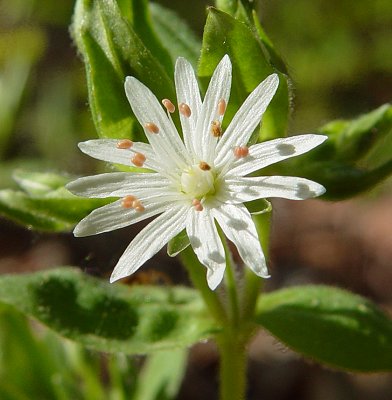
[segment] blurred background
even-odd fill
[[[104,167],[78,152],[76,142],[96,137],[88,106],[84,67],[70,38],[69,31],[74,2],[70,0],[58,2],[51,0],[0,0],[0,189],[17,187],[11,176],[15,170],[66,172],[71,175],[81,175],[103,171]],[[294,84],[294,94],[290,133],[309,133],[332,119],[353,117],[390,101],[392,90],[392,3],[388,0],[329,0],[275,0],[260,2],[259,14],[266,31],[288,65]],[[332,203],[318,200],[295,202],[280,200],[274,203],[271,249],[271,278],[266,285],[268,290],[300,283],[324,283],[336,285],[371,298],[387,311],[392,312],[392,181],[386,181],[371,192],[350,200]],[[125,392],[130,391],[140,360],[89,353],[39,328],[7,309],[0,309],[0,383],[0,399],[64,399],[107,398],[96,387],[113,388],[117,385]],[[392,392],[392,376],[388,374],[361,375],[336,372],[302,360],[262,331],[250,348],[249,399],[300,400],[390,400]],[[89,273],[106,278],[139,226],[89,238],[73,238],[72,234],[38,233],[0,217],[0,273],[18,273],[45,269],[62,265],[77,265]],[[191,351],[186,375],[177,398],[182,400],[217,399],[217,351],[211,343],[196,345]],[[186,272],[161,251],[132,282],[150,280],[161,284],[187,283]],[[197,35],[201,37],[208,1],[160,0],[161,4],[173,9],[185,19]],[[62,395],[53,390],[56,384],[69,385],[71,395]],[[88,390],[96,394],[88,398]]]

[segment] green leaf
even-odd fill
[[[264,140],[287,135],[287,130],[289,107],[289,95],[288,80],[286,76],[273,68],[266,57],[265,50],[256,30],[225,13],[210,7],[204,31],[202,50],[198,73],[201,80],[206,83],[211,76],[220,59],[226,54],[230,56],[233,66],[233,76],[232,91],[228,108],[228,117],[231,118],[252,90],[269,75],[275,72],[279,73],[280,84],[278,90],[263,117],[263,122],[259,140]]]
[[[25,318],[7,306],[0,304],[0,347],[2,350],[0,354],[0,394],[2,399],[20,399],[37,398],[40,396],[44,398],[53,398],[54,392],[50,379],[54,370],[48,367],[53,367],[47,357],[44,344],[35,338],[31,331]],[[31,373],[32,363],[34,359],[34,374]]]
[[[15,180],[24,191],[33,196],[45,195],[52,191],[65,186],[69,182],[69,178],[64,177],[64,176],[52,173],[46,173],[30,172],[22,170],[16,170],[13,175]]]
[[[135,386],[136,374],[136,369],[131,361],[122,354],[105,355],[105,364],[108,368],[108,374],[102,382],[102,354],[90,351],[73,342],[64,340],[49,330],[37,329],[36,324],[32,325],[28,319],[11,306],[0,304],[0,398],[4,400],[20,400],[45,399],[68,400],[126,399],[130,398],[131,386]],[[113,379],[113,374],[117,374],[118,380]],[[115,391],[116,397],[112,395]]]
[[[137,35],[143,42],[149,50],[160,62],[164,67],[169,76],[172,76],[174,72],[173,64],[168,51],[162,44],[162,40],[157,35],[155,31],[155,21],[153,22],[151,17],[149,1],[147,0],[116,0],[123,16],[131,23],[132,27]]]
[[[1,276],[0,281],[0,301],[13,306],[25,314],[32,316],[62,335],[93,349],[109,352],[121,352],[129,354],[145,354],[161,350],[166,350],[184,347],[211,336],[216,329],[213,323],[208,317],[197,292],[187,288],[133,286],[129,287],[118,284],[111,284],[85,275],[76,269],[62,268],[56,270],[16,276]]]
[[[78,0],[75,7],[74,18],[72,28],[73,37],[85,63],[89,94],[89,100],[94,122],[100,137],[106,137],[117,138],[130,137],[137,140],[143,140],[142,132],[135,118],[127,101],[123,88],[125,77],[129,75],[134,76],[145,84],[160,98],[174,98],[174,86],[159,58],[152,54],[137,34],[129,22],[121,13],[120,9],[115,0]]]
[[[70,179],[51,173],[32,173],[19,171],[14,174],[14,177],[20,185],[26,192],[8,189],[0,190],[0,214],[17,222],[35,229],[49,231],[67,231],[94,209],[104,205],[111,201],[110,199],[92,199],[76,197],[63,187]]]
[[[328,199],[340,199],[352,196],[372,188],[386,178],[392,173],[392,105],[386,104],[368,113],[351,120],[335,120],[318,129],[320,133],[328,135],[329,139],[320,146],[306,154],[277,164],[268,169],[268,174],[296,175],[317,181],[325,186],[327,190],[323,198]]]
[[[335,120],[320,128],[318,132],[329,135],[328,145],[334,147],[334,158],[341,161],[350,162],[359,160],[369,152],[375,146],[381,143],[382,147],[384,147],[383,141],[388,135],[392,135],[392,106],[389,104],[385,104],[366,114],[361,115],[351,120]]]
[[[151,3],[150,7],[152,18],[154,22],[154,28],[160,39],[167,49],[172,59],[173,64],[178,57],[185,57],[195,68],[200,54],[201,45],[200,41],[197,37],[184,21],[174,12],[156,3]]]
[[[371,302],[359,296],[340,289],[324,286],[303,286],[285,289],[261,296],[257,304],[256,321],[289,347],[309,358],[339,369],[366,372],[385,371],[392,370],[392,321]]]
[[[254,26],[263,45],[265,50],[265,54],[270,64],[272,65],[281,72],[286,75],[288,75],[287,68],[283,60],[277,51],[274,47],[272,42],[267,35],[260,22],[256,11],[253,11],[252,14]]]
[[[181,349],[174,349],[176,350],[158,352],[150,356],[147,360],[139,377],[135,394],[132,400],[169,400],[174,399],[177,394],[186,369],[187,350]]]
[[[167,249],[167,253],[170,257],[174,257],[176,256],[190,245],[189,237],[188,236],[185,229],[168,242]]]
[[[0,157],[4,156],[12,138],[12,134],[17,118],[18,112],[23,95],[29,76],[34,65],[42,55],[46,44],[46,39],[43,31],[36,28],[21,28],[11,32],[1,32],[0,35],[0,96]]]

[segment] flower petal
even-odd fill
[[[199,260],[208,269],[207,274],[207,281],[210,289],[214,290],[219,284],[223,277],[226,265],[224,248],[221,241],[213,218],[209,210],[205,208],[204,210],[200,212],[193,209],[190,210],[186,228],[191,245]]]
[[[91,176],[83,177],[69,183],[66,188],[76,195],[84,197],[96,198],[117,197],[122,197],[131,194],[138,197],[146,197],[155,194],[162,196],[174,193],[169,190],[170,181],[158,173],[132,173],[118,172],[116,173],[108,173]]]
[[[131,159],[136,152],[143,153],[146,157],[143,167],[151,169],[159,172],[163,170],[163,166],[161,162],[150,145],[145,143],[137,142],[133,143],[132,147],[128,149],[124,149],[116,148],[119,140],[113,139],[95,139],[79,143],[78,146],[82,152],[94,158],[108,162],[120,164],[127,166],[134,166],[131,161]]]
[[[143,205],[146,209],[142,212],[139,212],[132,208],[124,208],[121,204],[121,200],[114,201],[114,202],[94,210],[87,216],[78,223],[74,230],[74,235],[77,237],[81,237],[103,233],[122,228],[143,220],[163,212],[169,208],[174,203],[170,201],[163,202],[160,197],[155,196],[150,199],[143,199]]]
[[[227,237],[234,243],[238,250],[241,257],[246,265],[252,269],[257,275],[265,278],[269,277],[265,259],[258,237],[256,229],[250,214],[244,205],[240,204],[236,205],[223,204],[211,210],[213,214]]]
[[[125,88],[127,97],[133,111],[139,122],[143,127],[146,135],[155,152],[164,163],[170,168],[177,167],[181,169],[190,161],[187,151],[176,130],[172,121],[168,118],[161,105],[153,93],[143,84],[134,77],[126,77]],[[159,129],[159,133],[152,133],[144,126],[149,123],[154,123]]]
[[[313,181],[304,178],[284,176],[270,176],[266,177],[236,177],[226,179],[222,192],[224,199],[221,200],[231,203],[240,203],[265,198],[277,197],[295,200],[303,200],[319,196],[325,193],[325,188],[321,185]]]
[[[203,103],[199,119],[197,125],[196,134],[201,136],[197,139],[198,143],[195,149],[200,160],[210,163],[214,162],[215,148],[218,138],[213,136],[211,129],[211,125],[213,121],[220,120],[222,119],[218,112],[218,104],[221,99],[224,99],[227,105],[229,99],[230,93],[232,74],[232,66],[229,58],[226,54],[220,62],[214,72],[209,84]]]
[[[158,217],[150,223],[135,237],[119,260],[110,278],[110,283],[130,275],[134,272],[156,253],[176,235],[184,229],[189,209],[189,206],[174,206]]]
[[[185,103],[191,108],[191,114],[188,118],[179,112],[180,116],[184,139],[185,145],[191,155],[195,156],[195,148],[197,148],[198,142],[198,138],[196,132],[196,126],[200,114],[202,103],[200,95],[198,83],[193,69],[190,63],[186,59],[179,57],[176,62],[175,69],[175,81],[178,104]]]
[[[232,175],[243,176],[280,161],[305,153],[324,142],[329,137],[324,135],[310,134],[305,134],[286,138],[281,138],[253,145],[249,149],[249,155],[246,157],[238,159],[233,163],[228,174]]]
[[[217,145],[216,150],[216,155],[215,166],[219,168],[230,160],[232,155],[232,151],[235,146],[246,146],[254,130],[259,124],[264,113],[275,93],[279,84],[279,79],[277,74],[273,74],[269,76],[252,91],[233,118],[230,124]]]

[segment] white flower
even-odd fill
[[[170,116],[176,108],[167,98],[163,100],[163,107],[151,91],[134,77],[127,77],[125,84],[126,94],[135,115],[143,127],[149,143],[134,143],[128,140],[98,139],[80,143],[79,147],[85,153],[95,158],[109,162],[147,168],[152,172],[118,172],[80,178],[68,185],[68,189],[77,195],[96,198],[119,197],[116,201],[95,210],[78,224],[74,231],[75,236],[88,236],[124,227],[154,216],[159,215],[138,233],[125,251],[116,266],[111,277],[112,282],[132,274],[175,236],[185,228],[193,249],[201,263],[206,266],[208,285],[214,290],[223,278],[226,263],[224,250],[216,225],[216,221],[228,239],[234,243],[244,263],[260,277],[269,277],[265,260],[251,215],[243,203],[262,198],[279,197],[296,200],[301,200],[321,195],[325,190],[323,186],[303,178],[280,176],[247,176],[266,166],[309,151],[326,140],[326,136],[310,134],[277,139],[247,147],[250,138],[277,89],[279,82],[277,74],[272,74],[256,87],[238,111],[224,133],[221,125],[229,98],[232,66],[229,57],[225,56],[220,62],[211,79],[204,101],[201,100],[199,89],[193,69],[185,59],[178,58],[175,68],[175,83],[183,136],[182,141]]]

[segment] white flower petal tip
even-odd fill
[[[280,81],[279,82],[279,77],[277,73],[274,73],[270,75],[261,83],[264,83],[268,89],[266,90],[269,91],[272,96],[270,97],[273,97],[276,92],[277,88],[278,89]]]
[[[206,277],[208,285],[211,290],[215,290],[223,280],[225,268],[217,269],[219,270],[214,270],[209,268],[208,270],[207,268],[207,275]]]
[[[135,115],[144,130],[148,143],[133,142],[129,139],[98,139],[80,143],[79,148],[83,153],[100,160],[130,167],[141,166],[152,172],[118,172],[80,178],[68,184],[66,189],[77,195],[92,198],[118,198],[113,202],[94,210],[75,227],[74,235],[80,237],[98,234],[125,227],[151,217],[156,218],[139,232],[129,245],[115,267],[109,282],[115,282],[132,274],[166,245],[172,238],[185,229],[192,247],[200,262],[206,269],[206,280],[210,289],[215,290],[222,281],[226,267],[225,252],[216,224],[218,224],[227,238],[236,246],[244,264],[260,277],[270,278],[266,262],[252,217],[243,203],[260,198],[278,197],[301,200],[322,195],[326,190],[321,184],[298,177],[268,176],[246,176],[269,165],[307,152],[326,140],[328,136],[312,134],[277,139],[247,147],[250,137],[260,123],[263,115],[279,86],[279,74],[271,74],[254,89],[236,113],[225,131],[222,124],[230,96],[232,73],[232,63],[226,54],[220,61],[212,75],[205,97],[202,100],[196,76],[191,64],[185,58],[178,58],[175,65],[175,86],[177,99],[158,99],[148,87],[134,77],[126,77],[124,84],[126,96]],[[175,112],[179,114],[183,136],[178,133],[171,116]]]
[[[118,275],[114,273],[112,273],[109,280],[110,283],[113,283],[128,276],[130,275],[124,274],[124,276]]]
[[[84,237],[94,235],[94,233],[87,225],[87,227],[81,222],[74,228],[73,233],[73,235],[76,237]]]

